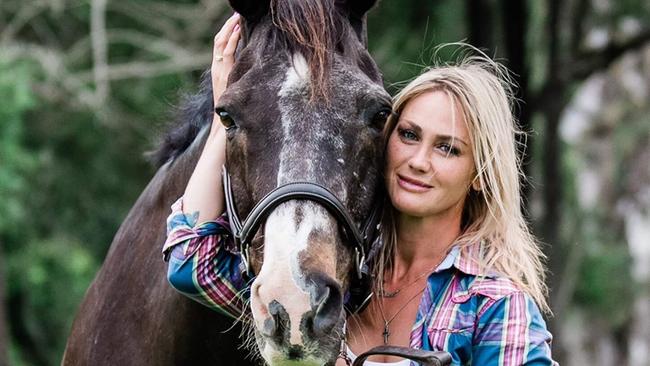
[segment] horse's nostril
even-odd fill
[[[269,337],[274,337],[277,331],[277,323],[274,317],[270,317],[265,320],[262,328],[260,331],[264,336]]]
[[[293,345],[289,347],[287,354],[287,358],[290,360],[296,360],[300,359],[304,357],[304,351],[302,346],[298,345]]]
[[[341,317],[342,307],[342,296],[338,286],[335,282],[327,283],[314,306],[314,316],[312,326],[312,328],[315,334],[320,337],[328,334],[339,321]]]
[[[289,316],[285,308],[276,300],[272,300],[268,306],[268,310],[271,317],[266,319],[264,323],[262,334],[270,338],[274,338],[276,342],[281,343],[283,342],[287,332],[290,326],[290,321]]]

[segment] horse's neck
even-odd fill
[[[208,127],[202,129],[193,142],[182,154],[162,165],[143,191],[130,211],[115,237],[108,254],[110,256],[112,251],[117,250],[119,246],[118,242],[125,238],[132,238],[135,233],[145,228],[149,230],[160,227],[164,227],[165,219],[170,212],[170,205],[182,195],[197,162],[208,134]],[[161,242],[155,245],[162,245]]]
[[[149,201],[162,202],[167,203],[167,209],[171,203],[182,195],[198,160],[208,135],[209,127],[205,126],[199,133],[193,142],[183,153],[171,160],[161,166],[143,192],[140,198],[144,198]]]

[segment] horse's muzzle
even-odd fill
[[[323,364],[337,355],[340,343],[340,337],[344,320],[343,299],[340,287],[334,280],[321,273],[308,275],[306,283],[310,283],[309,292],[309,305],[306,309],[299,304],[304,301],[292,295],[287,291],[289,286],[277,290],[286,290],[271,294],[266,291],[263,284],[256,284],[252,293],[252,304],[254,308],[254,316],[263,316],[255,321],[257,332],[258,342],[264,345],[261,349],[264,357],[270,364],[275,363],[268,358],[276,360],[283,359],[288,361],[315,360],[323,360]],[[265,349],[270,351],[274,356],[269,358],[265,353]]]

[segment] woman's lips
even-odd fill
[[[409,191],[418,192],[424,192],[434,187],[418,180],[402,176],[398,174],[397,176],[398,184],[404,189]]]

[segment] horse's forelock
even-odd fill
[[[272,0],[270,8],[272,23],[283,33],[290,48],[301,53],[307,59],[312,81],[311,86],[312,100],[318,98],[329,99],[330,87],[327,76],[332,64],[333,55],[337,45],[344,35],[345,29],[343,19],[336,6],[334,1],[304,0]]]

